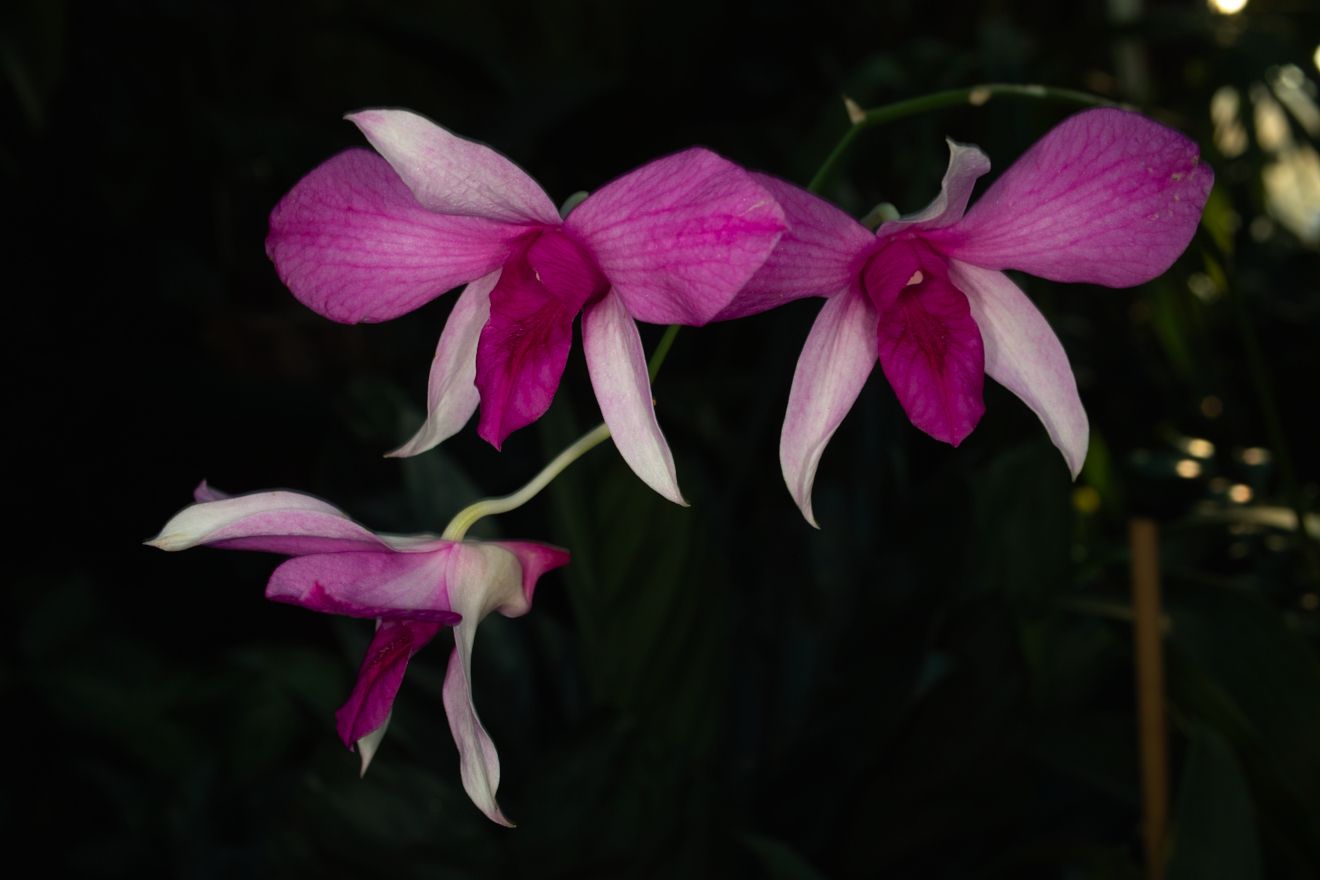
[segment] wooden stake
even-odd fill
[[[1147,880],[1163,880],[1165,844],[1168,826],[1169,788],[1162,639],[1163,621],[1161,598],[1157,523],[1147,518],[1133,518],[1129,528],[1133,593],[1135,678],[1143,812],[1143,831]]]

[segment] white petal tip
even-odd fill
[[[436,447],[445,438],[429,439],[424,439],[420,431],[414,437],[399,447],[384,454],[384,458],[408,458],[418,455]]]
[[[189,544],[188,540],[185,536],[178,534],[163,534],[143,542],[144,545],[167,551],[175,551],[183,549]]]
[[[388,716],[386,722],[379,727],[359,739],[356,743],[361,762],[359,774],[360,778],[364,777],[378,750],[388,726]]]

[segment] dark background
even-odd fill
[[[0,663],[5,745],[0,827],[50,875],[216,877],[1139,877],[1139,810],[1126,528],[1134,514],[1162,521],[1173,797],[1171,877],[1320,877],[1320,580],[1314,551],[1269,518],[1315,507],[1320,259],[1266,204],[1269,164],[1315,146],[1304,111],[1275,101],[1282,92],[1316,95],[1320,8],[1297,0],[1257,0],[1231,19],[1194,0],[1152,3],[1131,22],[1114,22],[1103,3],[616,3],[101,2],[9,1],[0,13],[0,169],[11,228],[5,239],[11,564]],[[347,695],[371,625],[266,603],[261,595],[272,557],[205,551],[168,555],[143,546],[204,477],[229,492],[289,487],[326,497],[375,529],[436,532],[467,501],[512,490],[598,417],[577,350],[550,415],[494,452],[468,431],[418,460],[382,459],[420,423],[428,362],[452,295],[385,326],[336,326],[297,305],[263,256],[267,212],[303,173],[360,138],[341,114],[367,106],[407,106],[513,157],[558,201],[666,152],[699,142],[747,165],[806,182],[845,127],[842,93],[867,106],[983,81],[1043,82],[1127,99],[1199,141],[1218,178],[1203,230],[1171,272],[1141,289],[1114,291],[1021,279],[1065,341],[1096,433],[1084,477],[1074,485],[1035,418],[1006,391],[988,387],[987,417],[960,450],[938,445],[911,427],[877,376],[827,451],[814,495],[821,532],[804,525],[782,484],[775,449],[794,362],[818,306],[807,301],[752,320],[682,332],[654,392],[692,509],[670,507],[636,481],[607,446],[580,462],[534,503],[477,531],[567,545],[575,562],[543,580],[532,615],[483,625],[475,665],[477,701],[504,761],[501,801],[519,829],[493,827],[465,799],[439,695],[446,652],[433,647],[413,663],[383,749],[365,780],[334,734],[332,713]],[[915,211],[936,194],[949,136],[983,146],[999,171],[1071,109],[1008,99],[911,119],[862,136],[827,194],[858,216],[881,200]],[[1240,95],[1241,144],[1211,128],[1211,95],[1228,85]],[[1294,153],[1256,123],[1272,102],[1282,113]]]

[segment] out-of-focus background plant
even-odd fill
[[[51,872],[91,876],[546,877],[1138,877],[1143,869],[1127,523],[1141,515],[1160,524],[1171,795],[1167,857],[1170,878],[1320,877],[1320,551],[1317,380],[1320,327],[1320,8],[1293,0],[1143,2],[758,4],[754,16],[735,5],[677,0],[659,7],[579,0],[534,4],[61,2],[11,0],[0,13],[0,174],[13,227],[6,237],[10,558],[0,677],[7,745],[0,824]],[[367,105],[409,106],[514,158],[560,199],[663,153],[701,142],[746,165],[806,182],[845,128],[842,93],[866,106],[980,81],[1041,82],[1126,100],[1198,140],[1218,179],[1200,234],[1169,274],[1131,292],[1022,281],[1065,341],[1095,430],[1088,467],[1075,485],[1031,413],[1002,389],[989,388],[987,418],[957,451],[911,429],[888,388],[875,377],[826,454],[815,493],[820,533],[804,525],[780,480],[775,447],[791,372],[816,308],[804,302],[755,319],[682,333],[655,391],[692,510],[669,506],[640,484],[607,447],[574,466],[541,500],[476,532],[555,541],[574,550],[574,564],[544,580],[532,616],[486,622],[475,664],[478,703],[505,762],[501,801],[519,829],[488,825],[463,795],[439,697],[444,650],[419,655],[382,750],[364,781],[334,736],[332,713],[346,695],[371,626],[265,603],[266,558],[214,552],[170,557],[140,547],[204,477],[229,492],[286,486],[326,496],[375,529],[436,530],[475,496],[512,490],[597,417],[579,354],[548,417],[495,452],[467,432],[417,460],[381,459],[419,424],[430,352],[452,296],[386,326],[340,327],[303,310],[280,285],[262,250],[267,211],[303,172],[359,138],[340,114]],[[948,136],[983,147],[1000,170],[1070,110],[1042,102],[998,100],[897,122],[860,137],[826,194],[859,217],[881,201],[915,211],[936,193]]]

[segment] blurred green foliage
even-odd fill
[[[753,16],[732,5],[676,0],[661,7],[576,0],[531,5],[303,0],[279,4],[14,0],[0,12],[0,168],[12,219],[7,297],[14,558],[0,667],[8,746],[0,825],[49,872],[96,877],[730,877],[1140,877],[1139,809],[1125,522],[1137,513],[1161,519],[1175,812],[1168,852],[1170,878],[1320,877],[1320,591],[1314,551],[1288,527],[1293,510],[1315,511],[1320,423],[1314,403],[1320,274],[1315,243],[1285,224],[1268,182],[1281,158],[1273,100],[1298,151],[1317,139],[1284,90],[1316,97],[1320,9],[1261,0],[1229,19],[1194,1],[1155,3],[1132,21],[1113,22],[1106,4],[759,4]],[[1075,486],[1033,416],[1002,388],[989,388],[985,421],[957,451],[912,430],[883,382],[874,379],[825,455],[815,495],[821,532],[804,525],[781,484],[775,447],[790,376],[816,306],[803,302],[745,322],[683,331],[656,386],[658,405],[692,509],[671,507],[643,488],[607,448],[576,465],[535,503],[481,529],[569,546],[574,564],[544,581],[531,616],[485,623],[475,661],[476,696],[505,764],[501,799],[518,830],[490,826],[464,798],[439,696],[445,652],[433,648],[414,661],[384,747],[365,780],[334,737],[332,714],[352,682],[370,626],[263,602],[270,558],[199,551],[172,557],[141,547],[203,476],[230,492],[287,486],[325,496],[380,530],[435,530],[472,497],[510,491],[597,417],[577,353],[550,416],[494,453],[469,433],[414,461],[381,459],[419,423],[427,364],[450,297],[386,326],[338,327],[300,308],[280,286],[262,251],[266,212],[302,173],[358,138],[339,116],[368,104],[412,107],[515,158],[559,200],[664,152],[702,142],[747,165],[805,182],[845,128],[841,93],[866,106],[979,81],[1036,81],[1128,99],[1199,140],[1218,177],[1201,236],[1166,277],[1132,292],[1024,281],[1071,355],[1095,432],[1088,468]],[[1068,111],[1054,105],[998,101],[904,121],[862,136],[827,194],[858,216],[883,200],[914,211],[935,195],[949,137],[982,145],[1000,170]],[[1213,125],[1211,104],[1238,108]]]

